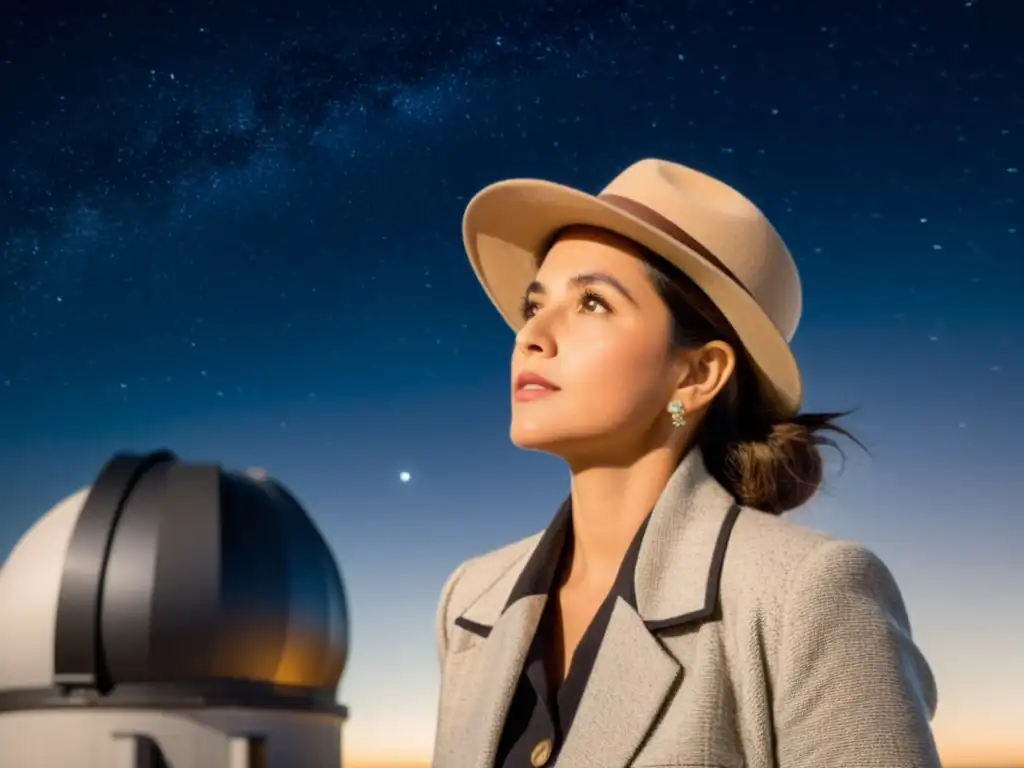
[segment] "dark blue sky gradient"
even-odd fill
[[[936,666],[943,701],[936,726],[947,760],[1024,759],[1012,711],[1024,696],[1018,612],[1024,520],[1018,470],[1024,384],[1024,69],[1013,2],[626,2],[580,10],[561,0],[501,3],[377,1],[355,14],[339,3],[175,3],[173,12],[122,4],[78,10],[43,4],[4,7],[0,30],[0,396],[0,554],[50,505],[84,484],[114,450],[168,447],[189,458],[266,467],[308,504],[339,556],[352,600],[355,652],[341,692],[353,709],[349,756],[423,756],[429,751],[436,679],[432,629],[434,601],[443,578],[460,560],[542,528],[568,487],[563,468],[545,457],[518,453],[507,441],[507,359],[512,337],[478,286],[462,252],[459,223],[464,203],[484,184],[508,176],[541,176],[596,191],[629,162],[650,155],[687,163],[732,182],[761,205],[789,242],[805,280],[805,313],[794,345],[805,372],[808,409],[858,408],[849,421],[872,455],[849,448],[847,465],[800,519],[877,548],[903,583],[919,639]]]

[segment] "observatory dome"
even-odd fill
[[[330,549],[306,512],[287,490],[264,475],[226,472],[217,465],[186,463],[166,451],[143,456],[117,455],[105,465],[91,486],[64,499],[34,524],[13,549],[0,572],[0,711],[71,706],[158,707],[231,706],[330,712],[344,711],[334,700],[348,652],[348,616],[343,583]]]

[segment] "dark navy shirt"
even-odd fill
[[[523,666],[518,685],[509,709],[496,756],[495,768],[538,768],[553,764],[569,731],[595,662],[615,604],[621,598],[635,609],[634,570],[647,520],[641,526],[624,558],[613,586],[589,625],[575,650],[564,680],[556,692],[551,690],[547,655],[553,646],[557,600],[557,588],[568,562],[572,539],[571,506],[567,500],[534,551],[509,599],[510,604],[527,595],[548,595],[548,601]]]

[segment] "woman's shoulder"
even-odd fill
[[[782,607],[795,601],[815,603],[822,600],[844,597],[853,592],[877,595],[882,601],[901,603],[893,577],[883,562],[868,548],[856,542],[838,538],[816,529],[790,520],[751,509],[742,509],[729,540],[721,575],[721,592],[723,601],[731,604],[734,609],[763,612],[766,616],[783,614]]]
[[[544,532],[539,532],[514,542],[462,561],[449,577],[443,590],[443,598],[449,605],[449,610],[456,616],[515,567],[529,557]]]
[[[737,518],[729,538],[725,561],[725,570],[733,571],[740,577],[753,577],[764,586],[787,580],[795,564],[820,547],[836,540],[825,532],[795,522],[790,519],[749,508],[742,508]]]
[[[750,510],[741,513],[731,536],[722,572],[720,599],[723,630],[740,659],[751,646],[767,651],[754,657],[754,664],[766,663],[782,721],[803,723],[799,733],[829,730],[834,733],[886,729],[906,736],[894,741],[909,750],[902,764],[937,765],[928,726],[937,704],[937,689],[931,669],[915,643],[906,606],[892,572],[874,552],[859,543],[830,536],[801,525]],[[895,764],[900,761],[876,757],[872,764]],[[844,692],[836,697],[820,695],[825,690]],[[790,750],[803,739],[793,736]]]

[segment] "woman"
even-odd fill
[[[491,300],[517,333],[512,360],[512,441],[519,447],[559,455],[572,471],[571,493],[545,532],[461,564],[445,585],[437,612],[442,681],[434,768],[606,768],[672,766],[819,768],[939,768],[929,722],[936,706],[935,681],[912,640],[900,592],[885,566],[867,550],[782,520],[779,515],[806,502],[821,481],[823,432],[846,432],[834,424],[835,414],[800,415],[800,373],[789,347],[801,311],[801,285],[792,258],[776,231],[752,203],[722,182],[677,164],[645,159],[626,170],[597,197],[544,181],[512,180],[489,186],[469,203],[463,232],[472,265]]]

